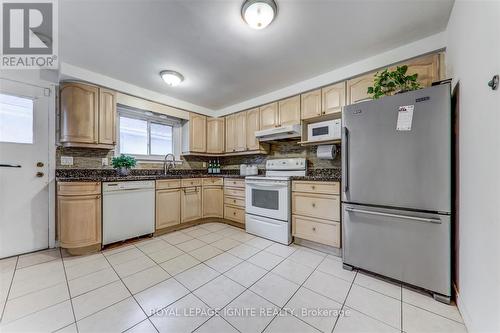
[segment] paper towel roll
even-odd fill
[[[319,145],[317,148],[317,158],[320,159],[324,159],[331,160],[335,159],[337,152],[336,145]]]

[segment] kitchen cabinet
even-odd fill
[[[225,130],[225,125],[224,118],[207,118],[207,146],[206,153],[222,154],[224,152]]]
[[[205,116],[193,113],[190,113],[189,119],[188,123],[183,126],[183,153],[206,153],[207,147],[207,117]]]
[[[61,247],[67,249],[69,253],[76,254],[93,250],[100,250],[102,238],[101,235],[101,182],[59,182],[57,185],[57,217],[58,237]]]
[[[63,146],[74,147],[83,147],[112,149],[116,141],[115,125],[116,119],[116,99],[115,92],[108,89],[98,87],[93,85],[78,83],[65,83],[61,85],[60,94],[60,112],[59,141]]]
[[[321,89],[316,89],[316,90],[301,94],[301,119],[307,119],[316,117],[321,115],[322,111],[321,97],[322,93],[321,94]]]
[[[240,224],[245,224],[245,183],[244,179],[226,178],[224,181],[224,218]]]
[[[417,79],[423,87],[430,87],[434,81],[440,81],[440,54],[433,54],[429,55],[410,60],[402,64],[408,64],[408,69],[407,74],[410,75],[417,73],[418,75]]]
[[[360,102],[366,100],[371,99],[370,95],[368,95],[367,91],[368,87],[373,86],[373,78],[376,72],[370,72],[370,73],[351,79],[347,81],[347,104],[352,104]]]
[[[297,181],[292,181],[292,233],[294,237],[339,248],[341,244],[340,227],[340,182]]]
[[[338,83],[325,87],[321,89],[322,110],[322,114],[341,113],[342,108],[345,104],[346,100],[346,82],[344,81],[339,83]]]
[[[203,218],[202,217],[202,194],[201,179],[182,179],[181,183],[182,187],[181,196],[181,223],[187,222]]]
[[[156,223],[155,223],[157,231],[164,228],[180,224],[181,220],[181,189],[179,188],[173,189],[165,189],[156,191]]]
[[[278,127],[279,125],[278,104],[279,103],[275,102],[260,107],[259,111],[260,115],[260,128],[261,130]]]
[[[301,116],[301,109],[300,94],[280,101],[278,103],[279,126],[284,126],[291,125],[300,124]]]
[[[223,193],[222,178],[219,183],[217,179],[211,179],[206,185],[204,184],[202,189],[203,193],[202,198],[203,214],[203,218],[212,217],[223,218],[224,192]],[[207,185],[211,182],[217,184],[221,185]]]
[[[258,140],[255,135],[255,132],[260,130],[260,125],[259,108],[256,108],[246,111],[246,146],[247,150],[258,150],[262,148]]]
[[[242,152],[247,150],[246,141],[246,112],[240,112],[236,114],[235,118],[234,129],[235,145],[234,149],[238,152]]]
[[[235,126],[235,121],[236,115],[232,114],[225,117],[225,149],[226,153],[236,152],[236,147]]]

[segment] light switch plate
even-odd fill
[[[61,165],[66,166],[72,166],[73,164],[73,157],[71,156],[61,156],[61,162],[60,160]]]
[[[103,158],[102,159],[102,166],[107,166],[109,165],[109,161],[107,157]]]

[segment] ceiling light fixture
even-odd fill
[[[243,5],[241,10],[241,14],[243,19],[251,28],[260,30],[268,26],[274,19],[277,14],[277,6],[274,0],[246,0]]]
[[[164,82],[173,87],[179,85],[184,79],[183,75],[178,72],[171,70],[165,70],[160,72],[160,75]]]

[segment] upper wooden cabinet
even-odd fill
[[[301,116],[301,111],[300,94],[280,101],[278,103],[279,117],[279,121],[278,125],[281,126],[300,124]]]
[[[224,118],[208,118],[207,121],[207,144],[206,142],[207,147],[206,152],[209,153],[224,153],[225,125]]]
[[[246,141],[246,112],[240,112],[236,114],[235,119],[234,131],[235,139],[235,151],[240,152],[247,150]]]
[[[338,83],[325,87],[321,89],[322,101],[322,114],[338,113],[342,111],[342,107],[345,105],[346,99],[346,82],[345,81]]]
[[[407,74],[411,75],[417,73],[418,75],[417,79],[423,87],[430,87],[434,81],[440,81],[440,54],[432,54],[427,56],[417,58],[403,63],[408,65],[408,69]]]
[[[193,113],[190,113],[189,121],[183,125],[183,140],[182,144],[183,146],[182,153],[206,153],[207,149],[207,117],[205,116]]]
[[[315,117],[320,116],[322,112],[321,95],[321,88],[313,91],[308,92],[301,95],[301,119],[306,119]]]
[[[235,123],[236,115],[232,114],[225,117],[225,149],[226,153],[236,152],[235,151],[236,144],[235,131]]]
[[[260,129],[262,130],[276,127],[280,126],[279,125],[278,104],[279,103],[275,102],[260,107],[259,111],[260,115]]]
[[[257,108],[246,111],[246,144],[247,150],[257,150],[261,149],[261,145],[255,136],[255,132],[260,130],[260,125],[259,108]]]
[[[59,141],[64,146],[100,148],[112,149],[116,142],[116,96],[115,92],[108,89],[86,84],[78,83],[65,83],[61,85],[60,96],[60,136]]]
[[[367,92],[368,87],[373,86],[373,79],[375,72],[372,72],[361,76],[351,79],[347,81],[347,104],[353,104],[364,100],[371,99]]]

